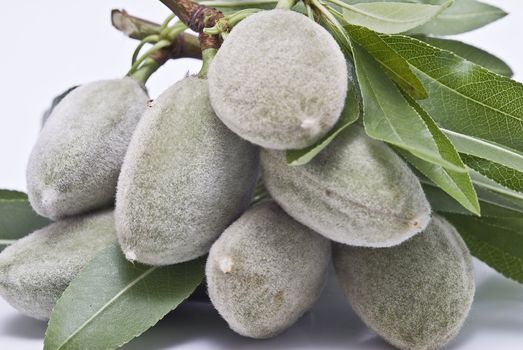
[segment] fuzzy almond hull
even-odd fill
[[[152,265],[167,265],[190,260],[207,253],[211,245],[221,232],[245,210],[251,200],[259,170],[259,153],[257,148],[237,136],[225,127],[216,116],[209,102],[207,81],[196,77],[189,77],[177,83],[163,93],[146,112],[139,124],[130,144],[119,179],[116,206],[116,226],[121,247],[128,259]]]
[[[254,338],[267,338],[277,335],[289,327],[305,312],[310,308],[320,295],[326,276],[326,271],[330,258],[330,242],[310,229],[300,224],[287,215],[276,203],[271,201],[261,203],[251,208],[229,227],[213,245],[207,261],[206,274],[209,295],[213,304],[232,329],[239,334]]]
[[[113,211],[107,211],[80,217],[70,218],[50,225],[34,232],[6,248],[0,255],[0,295],[6,299],[10,304],[24,314],[37,319],[47,320],[54,305],[72,280],[97,252],[107,247],[116,240]]]
[[[425,350],[440,349],[456,335],[463,324],[472,304],[475,287],[471,256],[464,242],[454,228],[441,217],[435,216],[425,231],[396,247],[379,249],[354,247],[338,244],[334,247],[333,259],[339,281],[352,307],[368,326],[397,348],[408,350]]]
[[[397,245],[423,230],[430,220],[431,209],[418,179],[405,163],[385,143],[374,140],[367,136],[361,127],[354,125],[340,135],[324,150],[307,165],[293,167],[286,164],[285,152],[265,150],[261,152],[261,157],[264,183],[269,192],[288,214],[298,221],[334,241],[350,245],[372,247],[385,247]]]

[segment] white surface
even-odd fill
[[[92,0],[88,1],[48,0],[8,1],[0,13],[0,30],[2,36],[2,83],[0,87],[0,188],[25,189],[25,164],[40,126],[40,116],[55,95],[75,84],[124,75],[128,69],[131,55],[136,44],[111,28],[109,18],[110,9],[124,7],[132,14],[159,21],[170,13],[157,1]],[[254,341],[236,336],[209,306],[193,304],[183,306],[143,336],[128,345],[127,349],[318,349],[391,349],[365,327],[342,301],[338,291],[330,287],[324,294],[320,303],[291,329],[275,339],[264,341]],[[523,350],[523,287],[503,278],[481,263],[477,263],[477,295],[469,318],[459,337],[451,344],[450,349],[469,350],[495,349],[512,350]],[[475,32],[454,37],[490,51],[505,60],[516,72],[515,80],[523,81],[523,48],[520,43],[523,25],[523,2],[514,0],[487,0],[511,13],[508,17]],[[46,324],[20,315],[0,298],[0,349],[41,349]],[[189,72],[199,71],[199,61],[187,59],[169,63],[152,77],[148,86],[153,97]]]
[[[318,304],[286,332],[272,339],[260,341],[241,337],[230,330],[211,305],[199,303],[186,303],[169,315],[156,326],[123,348],[129,350],[154,350],[158,349],[195,350],[294,350],[302,349],[329,350],[394,350],[361,322],[346,303],[335,281],[331,278]],[[475,299],[471,312],[460,334],[449,346],[448,350],[521,350],[523,346],[523,287],[502,277],[480,262],[476,262],[477,280],[477,287]],[[34,350],[41,349],[46,323],[22,316],[0,299],[0,349]]]

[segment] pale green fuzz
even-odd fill
[[[78,87],[65,96],[54,109],[45,124],[32,151],[27,168],[27,185],[30,202],[36,212],[43,216],[56,219],[83,213],[99,208],[111,205],[114,201],[118,176],[129,141],[141,115],[145,109],[148,98],[146,93],[138,82],[130,78],[94,82]]]
[[[309,163],[302,166],[291,167],[286,164],[285,152],[264,150],[261,157],[264,183],[272,196],[290,216],[332,240],[342,243],[359,246],[382,247],[397,245],[425,228],[430,219],[431,210],[417,177],[399,157],[384,143],[369,138],[360,126],[354,125],[338,136],[334,141]]]
[[[243,140],[227,129],[215,115],[209,102],[207,80],[194,77],[189,77],[177,83],[162,94],[145,113],[134,134],[125,158],[118,184],[115,218],[118,235],[121,246],[128,259],[152,265],[167,265],[190,260],[207,253],[211,245],[221,232],[245,210],[251,199],[259,171],[259,153],[256,147]]]
[[[63,292],[80,270],[96,253],[116,240],[113,211],[107,211],[86,216],[71,218],[52,224],[25,237],[5,249],[0,255],[0,295],[14,307],[24,314],[31,317],[44,320],[48,319],[52,309]]]
[[[425,231],[398,246],[390,248],[361,248],[338,244],[334,246],[333,259],[339,281],[351,305],[367,325],[389,342],[400,349],[413,350],[440,349],[458,333],[471,307],[474,293],[474,279],[471,256],[464,242],[454,228],[441,217],[435,216]]]
[[[266,338],[271,337],[287,329],[305,312],[312,306],[319,296],[325,281],[327,267],[330,260],[330,242],[313,231],[293,220],[273,201],[258,204],[246,212],[224,232],[211,248],[206,267],[206,275],[209,295],[213,304],[232,329],[239,334],[254,338]]]
[[[263,11],[250,16],[235,26],[219,50],[209,68],[209,85],[211,101],[218,117],[234,132],[253,143],[272,149],[301,149],[315,143],[333,127],[339,118],[344,106],[348,83],[348,75],[345,58],[335,40],[323,27],[301,14],[291,11],[279,10]]]

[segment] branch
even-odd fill
[[[123,10],[113,9],[111,12],[111,21],[113,26],[120,31],[129,37],[134,39],[141,40],[148,36],[155,34],[159,34],[161,26],[159,24],[143,19],[129,15],[127,11]]]
[[[171,45],[152,54],[151,57],[161,64],[165,63],[169,59],[185,58],[189,58],[202,59],[202,52],[200,48],[200,43],[198,37],[185,32],[179,34],[173,41]]]
[[[213,8],[198,4],[190,0],[159,0],[167,7],[185,24],[192,30],[199,34],[201,50],[210,49],[218,49],[221,44],[221,40],[219,36],[215,35],[210,35],[203,32],[206,27],[213,27],[219,19],[223,17],[223,14],[219,11]]]
[[[170,59],[189,58],[202,59],[202,51],[200,48],[199,38],[188,33],[182,32],[175,37],[170,45],[155,52],[145,59],[143,63],[137,71],[131,74],[132,77],[144,84],[153,73]],[[112,10],[111,15],[112,24],[115,28],[131,38],[141,40],[151,35],[159,35],[161,27],[159,24],[143,19],[129,15],[125,10]]]
[[[114,27],[129,37],[134,39],[141,40],[150,35],[159,34],[161,26],[156,23],[130,15],[124,10],[113,9],[111,13],[111,20]],[[165,63],[168,59],[185,58],[192,58],[201,59],[202,57],[198,37],[184,32],[179,34],[173,41],[171,45],[154,53],[151,57],[161,65]]]
[[[195,19],[193,19],[197,13],[201,11],[201,5],[195,3],[190,0],[159,0],[167,7],[185,24],[191,29],[198,32],[200,31],[193,28],[193,27]]]

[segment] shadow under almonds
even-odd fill
[[[151,329],[124,347],[127,350],[182,348],[189,345],[209,349],[246,350],[273,349],[277,350],[290,349],[346,349],[352,347],[364,350],[388,350],[393,348],[380,339],[375,333],[369,330],[350,308],[336,282],[331,268],[329,275],[329,280],[318,303],[308,312],[292,327],[277,337],[265,340],[257,340],[239,336],[231,330],[210,303],[200,302],[186,302]]]
[[[44,337],[47,326],[47,322],[38,320],[19,314],[15,314],[6,321],[2,323],[0,330],[0,335],[7,335],[11,337],[23,338],[28,339],[43,339]]]
[[[449,350],[457,350],[476,335],[486,332],[517,333],[523,331],[523,318],[520,317],[523,312],[523,294],[521,289],[521,285],[502,276],[492,270],[482,263],[476,261],[477,281],[476,293],[471,311],[459,335],[450,345]]]

